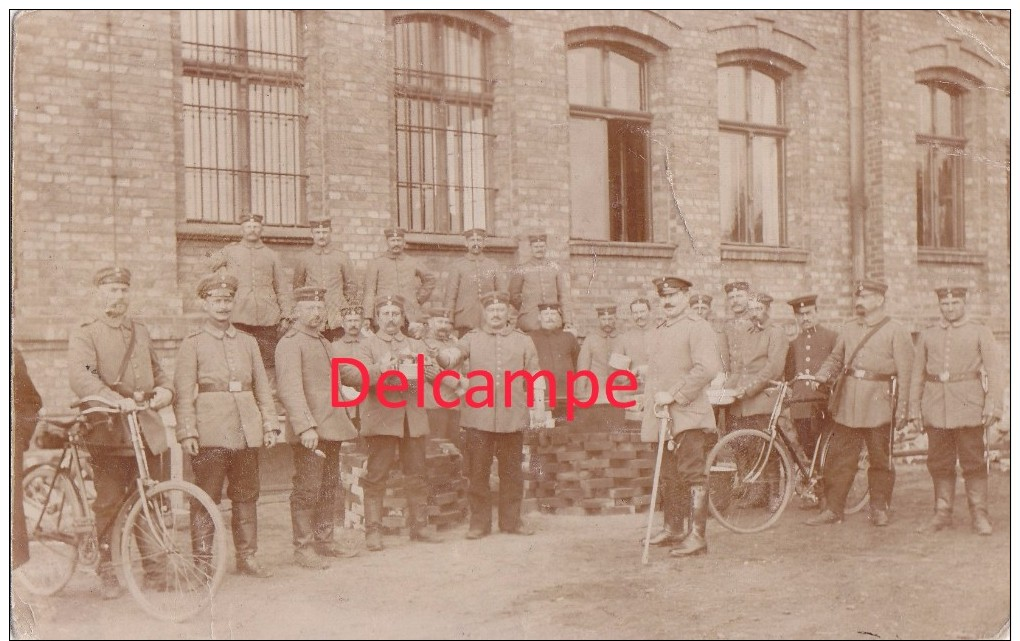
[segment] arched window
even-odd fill
[[[493,99],[488,57],[489,33],[480,26],[442,14],[412,14],[394,19],[395,73],[395,93],[398,223],[412,230],[453,233],[476,227],[488,228],[494,190],[490,187],[491,115]]]
[[[963,157],[967,141],[964,135],[963,104],[964,89],[956,84],[934,80],[916,84],[915,89],[918,121],[916,138],[917,148],[916,182],[917,240],[919,247],[940,248],[964,248],[964,170]]]
[[[570,111],[571,206],[572,236],[576,238],[619,241],[642,242],[651,240],[649,184],[649,129],[652,116],[648,113],[645,83],[646,54],[632,47],[596,41],[573,44],[567,53]]]
[[[723,241],[777,246],[785,243],[785,140],[789,130],[785,125],[782,79],[751,64],[731,64],[718,68],[718,95],[720,142],[720,206]]]

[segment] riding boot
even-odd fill
[[[123,594],[123,590],[112,564],[112,555],[109,543],[100,544],[99,553],[99,563],[97,573],[100,579],[101,587],[101,594],[103,598],[108,600],[118,598]]]
[[[684,520],[686,516],[684,507],[686,486],[674,480],[663,479],[663,484],[661,493],[663,510],[663,528],[649,539],[649,544],[657,546],[677,545],[684,537]]]
[[[211,578],[213,571],[212,562],[215,528],[208,512],[201,506],[192,506],[190,517],[192,548],[192,554],[195,567],[207,580]]]
[[[428,543],[438,543],[442,540],[434,533],[429,530],[428,523],[427,490],[423,485],[412,489],[408,494],[408,515],[410,522],[410,540]]]
[[[235,547],[237,569],[239,573],[260,578],[269,578],[273,573],[261,566],[255,558],[257,547],[257,507],[255,502],[247,502],[232,504],[232,531]]]
[[[927,523],[918,528],[917,532],[937,532],[952,526],[952,517],[955,489],[955,477],[953,478],[937,478],[933,480],[935,500],[935,510],[933,515]]]
[[[683,557],[706,554],[708,550],[706,535],[708,512],[708,494],[704,485],[691,485],[690,492],[692,511],[692,531],[683,541],[680,546],[670,551],[670,556],[677,557]]]
[[[364,497],[364,509],[365,523],[366,549],[370,551],[381,551],[383,547],[381,531],[381,524],[383,505],[383,496],[370,495],[366,493]]]
[[[302,567],[312,569],[324,569],[329,567],[329,563],[315,553],[314,546],[314,529],[313,524],[314,510],[296,507],[292,501],[291,510],[295,563]]]
[[[971,514],[973,530],[980,535],[988,536],[992,534],[993,529],[988,517],[987,501],[988,493],[988,481],[987,477],[965,479],[966,493]]]

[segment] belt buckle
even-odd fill
[[[855,369],[854,368],[852,376],[856,378],[861,379],[865,378],[866,374],[866,370],[860,369]]]
[[[945,383],[949,381],[951,376],[949,372],[945,371],[947,372],[941,372],[938,376],[939,381]]]
[[[242,392],[242,385],[240,381],[230,381],[228,384],[228,392]]]

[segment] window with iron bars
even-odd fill
[[[185,216],[188,221],[231,223],[247,212],[262,214],[267,225],[298,226],[304,221],[306,175],[302,171],[302,135],[305,116],[301,112],[304,71],[301,38],[301,13],[289,10],[181,10],[181,26],[185,201]]]
[[[964,248],[964,167],[963,160],[966,143],[963,130],[962,89],[956,85],[944,82],[916,83],[915,88],[918,111],[916,182],[917,242],[920,247],[937,248]]]
[[[494,189],[490,186],[492,133],[491,116],[493,97],[488,62],[489,33],[480,27],[445,15],[410,15],[394,19],[395,73],[395,100],[398,224],[410,230],[431,232],[454,233],[473,228],[490,228]]]

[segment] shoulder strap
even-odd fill
[[[849,358],[844,361],[844,367],[847,368],[851,367],[853,360],[863,347],[883,326],[889,322],[890,317],[886,316],[883,320],[872,328],[864,337],[851,354]]]
[[[121,385],[122,379],[130,362],[136,342],[136,332],[134,322],[132,322],[130,332],[129,342],[117,375],[115,380],[111,387],[116,389]]]

